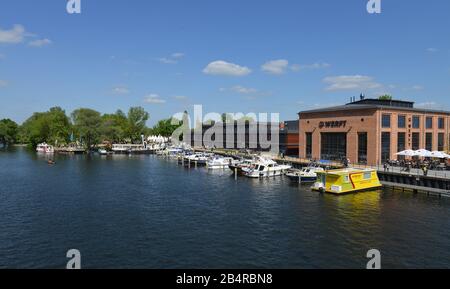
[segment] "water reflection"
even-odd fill
[[[0,267],[27,267],[62,268],[66,260],[64,254],[68,247],[77,247],[83,252],[85,267],[170,268],[365,268],[367,249],[376,248],[382,252],[383,268],[420,267],[450,267],[450,200],[385,190],[338,196],[312,192],[309,187],[291,183],[288,178],[252,179],[240,177],[236,180],[230,170],[208,170],[204,168],[184,168],[175,161],[155,156],[135,155],[55,155],[56,166],[46,165],[47,157],[21,148],[0,151],[0,209],[4,217],[0,219]]]

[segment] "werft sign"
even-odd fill
[[[325,122],[320,122],[319,124],[319,128],[338,128],[345,127],[347,122],[348,121],[329,121]]]

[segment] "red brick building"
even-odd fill
[[[299,120],[293,121],[287,121],[280,123],[280,135],[279,139],[280,145],[280,151],[283,155],[288,156],[292,156],[297,157],[299,154]]]
[[[415,108],[413,102],[393,100],[365,99],[362,96],[361,100],[352,102],[345,105],[299,112],[299,158],[306,158],[328,160],[340,160],[345,157],[350,159],[351,163],[362,163],[372,165],[379,164],[389,159],[397,159],[396,153],[406,149],[416,150],[422,148],[432,151],[448,151],[450,135],[450,112],[446,111],[423,109]]]

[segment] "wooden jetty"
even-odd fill
[[[382,185],[385,187],[390,188],[394,190],[400,190],[404,192],[406,191],[410,191],[414,193],[424,193],[428,195],[433,195],[441,197],[450,197],[450,190],[446,190],[429,187],[419,186],[414,185],[402,184],[391,182],[381,181]]]

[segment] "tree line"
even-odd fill
[[[34,147],[38,144],[44,142],[54,145],[61,146],[77,143],[81,144],[88,149],[94,146],[105,142],[110,143],[141,143],[141,135],[161,135],[168,138],[179,125],[172,125],[172,119],[160,120],[153,128],[147,127],[146,123],[150,116],[142,107],[131,107],[126,114],[121,109],[111,114],[103,114],[90,108],[78,108],[69,115],[60,107],[54,107],[45,112],[36,112],[21,125],[20,125],[9,119],[0,120],[0,144],[5,146],[18,143],[23,144],[28,144]]]

